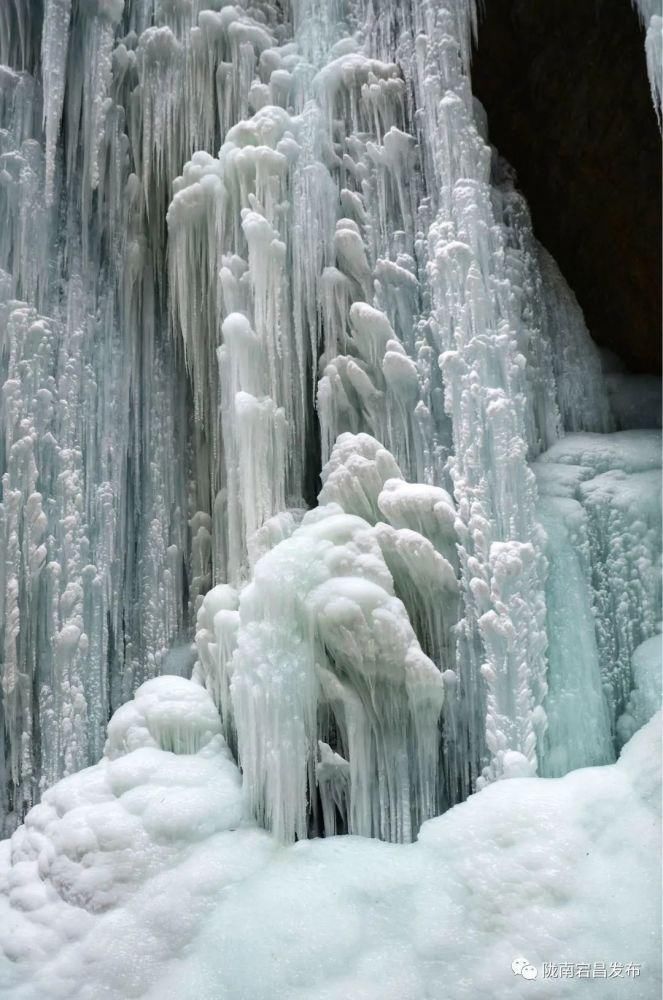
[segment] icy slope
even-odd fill
[[[0,851],[0,994],[8,1000],[82,1000],[144,998],[251,1000],[462,1000],[476,997],[575,996],[591,988],[577,978],[544,980],[544,963],[621,963],[622,975],[590,985],[604,997],[650,1000],[660,991],[659,913],[660,715],[633,736],[615,765],[576,771],[561,779],[524,778],[498,782],[423,827],[417,844],[396,845],[350,836],[303,842],[286,848],[242,819],[239,775],[224,747],[213,702],[197,684],[168,676],[149,683],[112,719],[104,760],[54,786]],[[511,963],[522,956],[539,969],[536,984],[513,975]],[[638,979],[622,971],[630,962],[640,967]]]

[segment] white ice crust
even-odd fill
[[[481,995],[521,998],[531,986],[513,975],[511,962],[521,954],[543,974],[543,962],[637,963],[641,975],[628,983],[635,998],[653,996],[660,981],[660,954],[654,933],[642,934],[643,925],[654,929],[659,918],[660,713],[631,739],[615,765],[578,770],[561,779],[517,778],[497,783],[423,826],[416,844],[392,845],[351,835],[303,842],[285,848],[243,819],[239,774],[220,735],[209,735],[212,700],[194,683],[167,676],[143,686],[130,706],[136,718],[161,717],[161,741],[170,746],[174,730],[209,734],[198,752],[177,752],[145,744],[61,781],[46,793],[11,839],[0,845],[0,995],[17,1000],[92,1000],[102,995],[114,1000],[221,996],[230,1000],[346,1000],[435,996],[466,1000]],[[623,997],[624,975],[601,982],[602,998]],[[320,760],[329,773],[343,772],[343,762],[327,748]],[[563,981],[555,996],[574,996],[574,981]],[[125,728],[116,716],[110,728]]]

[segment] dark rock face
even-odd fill
[[[474,91],[487,110],[491,141],[516,169],[519,186],[528,200],[537,237],[555,257],[584,310],[587,325],[596,342],[615,351],[633,372],[660,372],[661,357],[661,145],[646,72],[644,33],[628,0],[486,0],[472,71]]]

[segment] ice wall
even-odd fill
[[[610,539],[630,530],[633,513],[610,465],[580,479],[572,504],[539,504],[531,464],[566,432],[610,432],[614,426],[598,355],[587,334],[579,307],[554,263],[538,244],[510,168],[488,144],[485,115],[471,94],[468,61],[476,7],[463,1],[226,3],[216,0],[46,0],[41,18],[27,0],[11,0],[0,18],[0,304],[2,399],[2,733],[0,756],[6,825],[11,828],[46,785],[99,758],[108,716],[144,681],[167,668],[167,650],[197,629],[199,660],[195,670],[221,710],[223,729],[245,772],[245,792],[254,811],[285,838],[338,828],[406,841],[422,821],[492,779],[611,760],[632,687],[631,652],[654,631],[653,590],[642,616],[635,587],[615,633],[607,623],[622,568]],[[582,610],[582,675],[568,680],[563,600]],[[600,752],[575,742],[576,721],[563,707],[571,689],[589,700]],[[661,542],[652,519],[637,537],[647,559]]]
[[[324,467],[320,503],[333,502],[373,524],[382,517],[379,461],[367,445],[366,432],[389,448],[389,459],[422,484],[452,487],[459,507],[453,530],[454,567],[463,596],[462,608],[430,630],[431,611],[445,603],[440,582],[424,587],[416,577],[416,557],[404,564],[384,556],[421,643],[445,674],[447,695],[441,725],[440,805],[464,797],[477,783],[501,775],[534,773],[546,726],[546,641],[544,536],[537,522],[535,485],[527,461],[566,430],[609,430],[613,427],[598,356],[587,337],[579,308],[551,258],[534,241],[526,205],[514,189],[508,167],[492,155],[477,127],[467,71],[471,9],[438,10],[425,4],[362,11],[363,31],[343,20],[311,41],[317,11],[304,4],[295,18],[296,52],[290,65],[313,76],[313,92],[292,100],[297,118],[261,107],[241,131],[232,130],[216,161],[205,161],[200,180],[194,159],[178,183],[188,193],[187,173],[214,195],[215,226],[192,215],[186,225],[222,266],[214,300],[221,332],[220,369],[237,350],[236,330],[244,330],[241,352],[268,360],[274,349],[254,321],[256,297],[242,305],[224,265],[224,241],[239,230],[228,214],[228,201],[243,219],[237,271],[253,290],[269,271],[264,257],[252,259],[252,232],[295,262],[301,231],[294,222],[282,245],[258,187],[262,171],[290,171],[293,200],[282,206],[283,216],[296,213],[303,118],[316,139],[318,198],[336,187],[336,216],[324,218],[313,196],[321,258],[303,286],[321,305],[322,319],[310,320],[309,335],[317,345],[317,402]],[[331,748],[311,705],[328,705],[328,667],[312,648],[301,650],[297,620],[309,621],[309,634],[320,627],[301,606],[291,562],[305,526],[258,563],[231,627],[239,651],[229,650],[226,611],[216,620],[212,605],[199,616],[199,640],[206,652],[200,675],[213,690],[221,675],[226,717],[236,716],[239,756],[251,775],[248,792],[254,810],[283,835],[303,832],[306,782],[315,812],[315,785],[324,802],[329,782],[336,813],[347,814],[353,786],[365,780],[342,732]],[[269,687],[307,676],[303,702],[283,693],[300,730],[276,753],[277,733],[289,731],[285,721],[271,718]],[[241,455],[243,382],[227,385],[237,413],[223,428],[224,448]],[[252,507],[268,490],[243,491],[232,479],[227,469],[228,501],[256,523]],[[251,147],[246,195],[235,179],[235,144],[240,134]],[[578,760],[612,759],[607,711],[594,758],[580,747]],[[279,161],[272,152],[287,123],[298,160]],[[417,522],[420,492],[399,491],[402,518]],[[244,553],[230,565],[230,580],[241,580],[240,561],[251,561],[251,531],[247,529]],[[593,637],[591,596],[582,577],[588,636]],[[567,733],[554,735],[555,752],[572,754]],[[361,770],[368,768],[377,789],[381,772],[362,751]],[[274,814],[279,805],[299,803],[299,818]],[[273,599],[255,602],[255,587],[265,588],[268,573]],[[284,775],[293,776],[298,789],[284,792]],[[268,774],[264,760],[275,753],[276,773]],[[269,650],[279,648],[278,664],[269,665]],[[271,380],[265,402],[279,397]],[[263,636],[259,647],[249,637],[258,628]],[[280,641],[267,621],[277,620]],[[256,371],[244,361],[245,379]],[[357,646],[355,669],[364,656]]]
[[[156,113],[148,98],[144,62],[132,24],[153,17],[148,4],[130,14],[121,3],[46,2],[42,26],[37,6],[20,0],[3,6],[1,51],[7,65],[1,70],[0,125],[0,289],[2,404],[2,603],[1,809],[10,828],[47,784],[99,758],[109,715],[142,680],[153,675],[188,618],[188,592],[197,575],[188,521],[198,506],[190,449],[188,390],[180,355],[168,338],[163,269],[166,197],[151,183],[164,149],[146,138]],[[209,582],[208,557],[198,575]]]
[[[549,670],[549,702],[555,706],[558,723],[570,728],[565,738],[548,733],[555,745],[568,748],[568,769],[579,766],[578,760],[606,763],[606,748],[619,746],[617,726],[636,681],[632,663],[636,649],[660,629],[661,589],[661,439],[658,431],[629,431],[606,435],[590,434],[568,435],[541,456],[535,467],[541,495],[541,514],[548,535],[549,585],[560,588],[548,598],[548,613],[560,618],[548,626],[553,639]],[[581,749],[584,739],[593,742],[593,751]],[[593,614],[582,606],[583,599],[591,602]],[[560,774],[548,756],[551,773]],[[573,716],[581,707],[584,722]],[[557,585],[552,579],[562,573]],[[573,693],[578,685],[586,690]]]

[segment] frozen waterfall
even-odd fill
[[[654,412],[629,423],[617,376],[609,381],[571,289],[536,237],[510,167],[490,144],[485,114],[471,91],[470,58],[478,11],[470,0],[61,0],[6,0],[0,11],[0,367],[1,579],[0,822],[10,834],[48,786],[100,760],[110,715],[109,747],[134,709],[121,708],[141,685],[162,673],[190,674],[211,696],[221,719],[203,718],[205,738],[226,739],[242,770],[245,808],[284,842],[337,831],[402,842],[414,840],[421,823],[502,777],[562,776],[573,769],[613,762],[623,743],[652,716],[657,702],[655,637],[660,627],[660,441]],[[639,2],[650,26],[646,42],[654,98],[660,108],[660,17]]]

